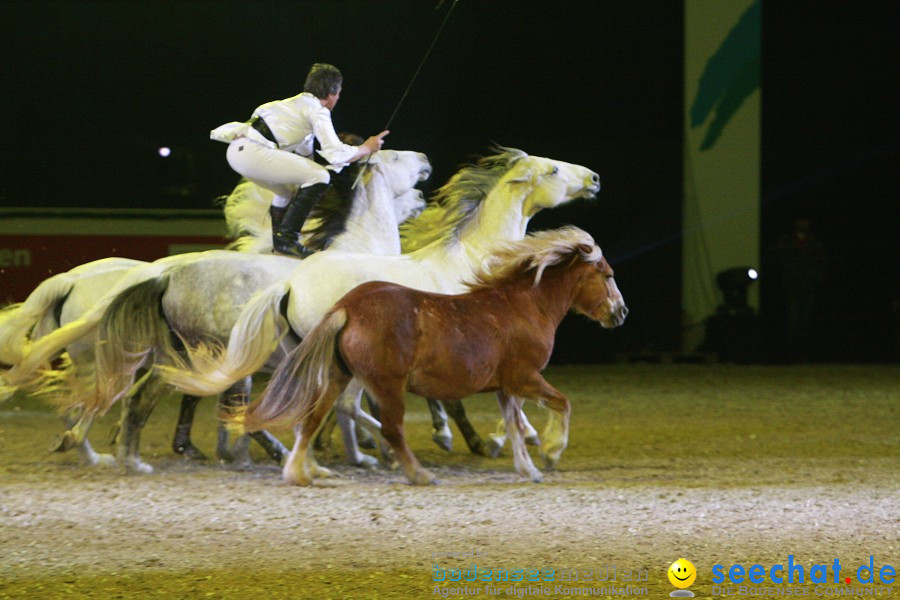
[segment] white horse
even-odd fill
[[[11,366],[20,362],[32,342],[81,317],[130,270],[147,262],[127,258],[111,257],[90,262],[53,276],[40,283],[24,302],[10,305],[0,310],[0,364]],[[225,217],[229,233],[238,239],[229,246],[243,251],[272,254],[268,207],[275,194],[243,179],[226,199]],[[51,372],[42,382],[41,391],[49,396],[60,393],[72,393],[79,381],[91,376],[93,361],[93,344],[78,340],[62,356],[63,367]],[[190,427],[193,413],[199,398],[185,397],[173,444],[175,452],[202,459],[202,454],[190,441]],[[420,192],[413,190],[414,194],[397,200],[395,207],[403,215],[398,224],[424,207]],[[114,463],[112,456],[95,453],[85,437],[77,447],[83,463],[89,465]],[[327,227],[329,219],[344,221],[347,215],[317,215],[308,220],[304,232],[312,236]],[[220,435],[216,456],[227,456],[227,436]],[[70,413],[63,416],[67,430],[77,421],[77,414]],[[5,386],[0,401],[7,399],[16,391],[16,386]]]
[[[30,343],[48,334],[66,323],[76,319],[107,290],[130,270],[145,262],[126,258],[111,257],[87,263],[51,277],[39,284],[25,301],[5,307],[0,313],[0,363],[12,366],[21,361]],[[110,464],[114,462],[112,456],[96,453],[86,438],[83,443],[78,445],[78,452],[83,463],[87,465]],[[93,363],[93,344],[72,344],[65,363]],[[68,413],[62,417],[68,428],[77,421],[77,414]],[[7,399],[15,391],[15,387],[9,387],[0,401]]]
[[[169,295],[168,311],[176,316],[193,314],[194,321],[184,326],[187,332],[192,327],[206,331],[229,330],[227,311],[234,311],[253,291],[287,275],[299,263],[295,258],[244,254],[226,251],[210,251],[165,258],[130,271],[80,319],[33,344],[6,377],[12,382],[25,380],[36,364],[51,358],[64,347],[87,339],[93,349],[91,336],[105,307],[116,301],[121,291],[133,293],[133,286],[146,289],[164,278],[175,283]],[[424,206],[421,192],[413,187],[430,175],[431,167],[423,153],[383,150],[371,159],[365,183],[355,191],[350,190],[358,167],[347,169],[345,174],[334,178],[337,194],[323,200],[316,212],[322,219],[323,226],[311,232],[306,244],[348,249],[357,248],[371,252],[400,252],[397,218],[404,219]],[[150,409],[135,420],[125,411],[119,453],[127,468],[143,471],[150,469],[137,458],[137,432]],[[266,224],[256,225],[266,213],[265,201],[259,200],[238,219],[241,230],[269,238],[271,229]],[[83,441],[92,417],[87,415],[66,438],[65,446]],[[68,407],[78,407],[86,396],[74,394],[62,401]],[[192,309],[180,298],[200,299],[203,304]],[[150,380],[143,396],[155,398],[155,388]],[[328,215],[328,211],[342,213],[343,219]],[[90,370],[90,361],[82,365],[81,372]],[[213,323],[199,323],[196,314]],[[242,247],[251,247],[252,242],[245,239]],[[265,242],[255,246],[264,250]]]
[[[438,203],[459,207],[452,215],[452,226],[423,239],[424,247],[409,254],[388,256],[323,251],[299,264],[288,280],[278,283],[255,295],[247,304],[233,328],[225,351],[203,344],[189,350],[192,367],[159,366],[166,381],[182,392],[201,395],[217,393],[262,367],[276,349],[285,330],[284,303],[290,331],[301,339],[316,325],[326,311],[347,292],[363,282],[377,280],[393,282],[415,289],[443,293],[461,293],[466,290],[465,283],[490,255],[493,247],[500,242],[524,239],[528,220],[541,209],[554,207],[577,198],[592,197],[600,188],[599,175],[584,167],[546,158],[530,156],[520,150],[502,149],[500,154],[486,158],[456,174],[437,194]],[[363,386],[353,381],[342,397],[339,408],[356,416],[367,418],[358,408]],[[284,481],[296,484],[302,478],[303,466],[297,459],[299,436],[283,471]],[[434,225],[428,210],[408,228]],[[108,401],[124,393],[120,384],[99,395]],[[313,464],[312,469],[319,477],[329,474],[328,470]],[[101,383],[114,376],[114,372],[102,372]]]

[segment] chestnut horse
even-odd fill
[[[557,230],[533,234],[520,241],[501,246],[486,267],[477,272],[467,294],[447,295],[419,291],[392,283],[375,281],[358,286],[339,300],[297,348],[278,366],[263,395],[236,419],[248,430],[299,425],[295,446],[282,474],[286,482],[307,486],[314,476],[327,473],[308,452],[309,443],[336,399],[354,376],[382,408],[382,434],[394,450],[407,478],[414,484],[431,484],[435,478],[419,464],[403,437],[404,391],[444,401],[457,401],[482,391],[496,391],[512,445],[517,473],[536,482],[543,478],[526,451],[517,398],[530,398],[550,408],[551,415],[543,436],[542,455],[550,468],[557,463],[568,442],[569,400],[540,376],[551,355],[557,326],[571,308],[610,328],[622,325],[628,312],[606,260],[590,235],[573,226]]]

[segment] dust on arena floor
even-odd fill
[[[470,595],[505,597],[666,596],[673,590],[664,573],[681,556],[695,563],[699,576],[691,588],[699,597],[725,593],[713,580],[713,565],[773,566],[791,560],[807,568],[840,560],[842,580],[869,562],[897,567],[900,524],[900,368],[893,366],[604,365],[553,367],[545,375],[573,401],[571,440],[558,471],[548,472],[544,484],[524,483],[515,475],[508,449],[498,460],[469,455],[459,435],[449,455],[432,444],[425,402],[409,398],[406,430],[414,452],[442,480],[438,486],[411,488],[399,472],[342,467],[339,440],[320,459],[340,475],[307,488],[291,488],[279,482],[279,469],[255,449],[256,464],[249,467],[187,462],[169,449],[177,411],[177,401],[161,402],[143,434],[143,457],[157,468],[152,476],[124,476],[115,469],[79,467],[76,456],[46,452],[61,425],[51,411],[30,398],[17,397],[0,408],[0,597],[5,598],[416,598]],[[851,596],[898,591],[896,585],[830,583],[828,589],[806,582],[807,594]],[[485,394],[466,402],[472,421],[483,434],[492,429],[498,414],[494,398]],[[555,574],[553,582],[482,582],[486,569]],[[211,454],[215,437],[212,400],[197,414],[195,443]],[[97,450],[108,451],[107,437],[116,417],[109,414],[91,432]],[[750,583],[745,595],[783,594],[788,585]],[[539,427],[543,411],[525,407]],[[578,573],[577,582],[561,581],[564,573]]]

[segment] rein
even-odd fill
[[[405,99],[436,44],[453,10],[456,6],[459,0],[454,0],[446,14],[442,22],[406,88],[396,106],[382,130],[388,130]],[[356,180],[353,184],[352,189],[356,188],[369,162],[365,161],[362,166]],[[443,0],[438,4],[436,10],[443,4]]]

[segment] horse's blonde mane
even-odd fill
[[[588,263],[599,263],[604,256],[590,234],[574,226],[567,226],[559,229],[530,233],[523,240],[504,244],[497,247],[483,266],[476,271],[471,282],[467,284],[472,290],[497,286],[510,280],[531,269],[535,270],[534,285],[538,284],[545,269],[577,257]],[[591,249],[586,252],[585,247]]]
[[[500,179],[518,160],[527,156],[525,152],[516,149],[497,146],[492,149],[496,154],[478,159],[474,164],[464,166],[444,185],[435,192],[433,200],[419,216],[404,223],[400,228],[402,251],[406,253],[414,251],[436,242],[448,243],[456,239],[465,226],[474,219],[484,200]]]

